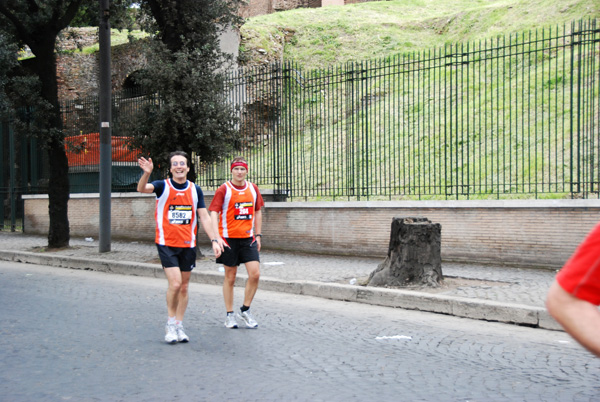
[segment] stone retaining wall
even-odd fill
[[[295,202],[269,205],[263,238],[265,247],[284,249],[296,248],[300,251],[365,256],[384,257],[387,252],[392,219],[396,216],[422,216],[442,225],[442,260],[447,261],[460,261],[523,266],[560,268],[585,236],[600,219],[600,200],[529,200],[525,201],[484,201],[360,202],[309,203]]]
[[[91,54],[76,53],[72,54],[61,54],[57,56],[57,74],[59,95],[60,101],[72,100],[87,96],[97,96],[98,90],[99,52]],[[121,90],[124,82],[129,74],[144,67],[146,62],[141,49],[143,41],[135,42],[111,47],[111,91]]]
[[[447,261],[460,261],[535,267],[558,268],[562,266],[585,236],[600,219],[600,200],[465,201],[379,202],[271,202],[273,195],[265,190],[266,207],[263,216],[263,244],[266,249],[326,254],[364,256],[384,258],[387,252],[392,218],[396,216],[422,216],[442,225],[442,260]],[[154,194],[116,193],[112,197],[111,238],[152,241],[154,237],[153,214]],[[99,229],[99,194],[72,194],[69,203],[69,217],[72,237],[97,237]],[[25,196],[25,214],[24,229],[26,233],[47,235],[48,229],[48,201],[45,195]],[[208,206],[214,193],[206,192],[205,197]],[[206,236],[200,235],[200,241],[208,243]]]

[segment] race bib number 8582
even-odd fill
[[[192,215],[192,206],[186,205],[173,205],[169,207],[168,215],[169,223],[179,225],[187,225],[191,223]]]

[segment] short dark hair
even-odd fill
[[[187,153],[183,151],[174,151],[169,154],[169,162],[171,165],[172,159],[175,156],[182,156],[186,158],[186,165],[190,166],[189,165],[189,157]]]
[[[245,158],[241,156],[238,156],[234,158],[231,163],[234,164],[232,163],[238,162],[242,162],[248,164],[246,159]]]

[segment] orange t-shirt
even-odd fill
[[[247,181],[244,187],[238,188],[228,181],[218,188],[212,201],[209,207],[209,211],[214,211],[219,213],[219,232],[222,238],[249,238],[254,236],[253,232],[255,217],[255,212],[261,209],[264,204],[261,194],[256,185]]]

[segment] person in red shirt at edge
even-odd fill
[[[156,193],[156,206],[155,210],[156,230],[155,240],[162,266],[168,281],[167,300],[168,319],[165,329],[166,333],[165,338],[166,343],[188,342],[189,338],[183,329],[183,319],[189,301],[188,288],[192,270],[195,266],[197,252],[196,251],[197,221],[199,217],[204,230],[211,240],[215,237],[217,232],[213,232],[210,216],[206,208],[202,191],[200,187],[187,180],[187,175],[190,169],[188,154],[182,151],[176,151],[169,155],[171,179],[159,180],[148,183],[153,167],[152,159],[139,158],[138,163],[143,172],[136,189],[140,193]],[[221,250],[216,243],[211,243],[216,257],[221,254]]]
[[[226,328],[238,328],[238,323],[233,310],[234,286],[239,264],[244,263],[248,274],[248,278],[245,286],[244,301],[237,318],[248,328],[257,328],[258,324],[250,313],[249,309],[258,287],[260,274],[260,267],[259,252],[261,248],[262,210],[264,202],[259,190],[256,185],[247,181],[248,167],[247,161],[241,157],[235,157],[230,168],[232,176],[231,180],[221,185],[217,190],[209,207],[214,231],[220,235],[211,241],[219,246],[222,253],[215,261],[224,265],[225,273],[223,287],[223,295],[227,314],[225,324]]]
[[[556,277],[548,292],[546,303],[547,310],[570,335],[583,346],[598,357],[600,357],[600,312],[598,308],[600,304],[600,224],[597,224],[584,240],[559,272]]]

